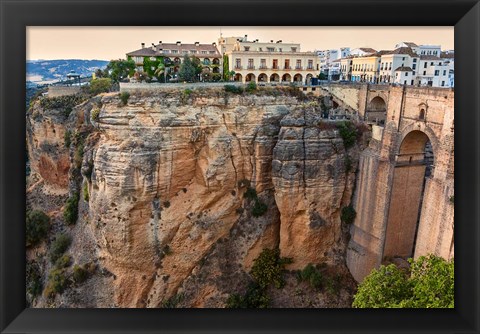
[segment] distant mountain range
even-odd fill
[[[102,60],[63,59],[62,59],[60,60],[32,60],[26,62],[26,77],[27,83],[34,83],[38,84],[49,83],[66,79],[66,75],[72,70],[84,77],[90,76],[99,68],[105,68],[109,62]]]

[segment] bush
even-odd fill
[[[177,294],[162,302],[162,308],[176,308],[179,303],[184,300],[184,295],[182,294]]]
[[[78,205],[79,197],[78,193],[74,193],[67,201],[64,208],[63,212],[63,216],[65,221],[68,225],[72,225],[75,224],[78,218]]]
[[[94,108],[91,112],[91,119],[96,122],[98,122],[99,118],[100,110],[100,108]]]
[[[96,95],[102,93],[108,92],[111,90],[112,84],[112,80],[109,78],[98,78],[90,81],[90,92],[92,95]]]
[[[246,92],[251,93],[256,91],[257,90],[257,86],[255,82],[254,81],[250,81],[247,85],[247,87],[245,89]]]
[[[342,137],[345,148],[347,149],[353,146],[354,145],[357,138],[357,128],[350,122],[343,122],[336,127],[339,129],[340,136]]]
[[[44,212],[37,210],[27,212],[26,219],[26,246],[32,246],[36,245],[40,242],[47,237],[50,227],[50,218]]]
[[[433,255],[423,256],[414,261],[410,258],[411,272],[397,268],[393,263],[387,266],[381,266],[378,270],[374,269],[363,281],[359,286],[353,302],[352,306],[358,308],[454,308],[454,260],[447,261],[439,257]]]
[[[33,261],[28,261],[26,267],[26,292],[30,295],[32,299],[41,294],[43,288],[42,279],[41,275],[40,268],[37,262]]]
[[[257,193],[255,189],[248,186],[248,187],[244,194],[244,198],[251,200],[255,200],[259,197],[257,197]]]
[[[69,148],[71,144],[71,132],[70,130],[66,130],[64,134],[64,144],[66,148]]]
[[[231,294],[227,300],[226,307],[229,308],[267,308],[270,303],[270,299],[265,290],[257,284],[253,282],[254,283],[250,283],[244,296],[237,294]]]
[[[258,258],[255,259],[252,267],[251,274],[260,287],[265,288],[272,284],[278,289],[283,287],[285,283],[283,277],[283,273],[286,264],[292,263],[292,259],[288,258],[280,258],[280,253],[279,249],[264,249],[261,253]]]
[[[341,217],[341,221],[347,224],[352,224],[354,221],[356,217],[356,212],[352,205],[347,206],[342,208]]]
[[[57,234],[55,239],[50,246],[49,254],[50,260],[52,263],[56,263],[56,262],[64,253],[69,247],[71,243],[71,237],[65,234]]]
[[[299,281],[307,281],[312,287],[317,289],[321,287],[322,283],[323,283],[322,276],[319,270],[315,268],[312,264],[308,264],[304,269],[297,274],[297,277]]]
[[[88,279],[89,273],[84,267],[77,265],[76,264],[73,268],[73,276],[72,274],[73,280],[77,283],[82,283]]]
[[[48,280],[44,293],[45,296],[50,298],[54,297],[57,293],[62,293],[65,289],[67,287],[68,283],[67,277],[65,275],[65,270],[63,269],[54,268],[50,272],[48,276]]]
[[[265,203],[258,199],[256,199],[252,211],[252,215],[255,217],[259,217],[266,213],[268,209],[267,205]]]
[[[87,202],[89,201],[89,199],[88,182],[85,182],[83,188],[83,197],[86,203]]]
[[[129,97],[130,97],[130,93],[128,92],[124,92],[120,93],[120,100],[121,100],[123,105],[127,105]]]
[[[55,262],[55,266],[59,269],[66,268],[70,266],[71,265],[71,261],[72,259],[70,255],[66,254],[64,254]]]
[[[228,92],[236,94],[242,94],[244,90],[243,87],[234,85],[225,85],[224,88],[225,92]]]
[[[80,168],[82,164],[84,152],[84,144],[81,142],[79,142],[76,148],[74,156],[74,164],[76,168]]]

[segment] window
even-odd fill
[[[413,71],[413,75],[415,75],[415,73],[417,72]]]
[[[442,87],[445,86],[445,81],[442,81],[441,85]]]
[[[235,68],[237,69],[241,69],[241,59],[237,58],[236,60],[235,58]]]
[[[443,73],[444,77],[446,74],[446,70],[444,70]]]
[[[266,59],[261,59],[260,62],[260,67],[261,69],[265,69],[267,68],[266,63]]]
[[[434,64],[434,62],[431,62],[430,65],[433,66]]]
[[[416,67],[416,64],[413,64],[412,66],[412,70],[413,68],[415,71]]]
[[[272,68],[274,69],[278,69],[278,59],[273,59],[273,64]]]
[[[198,52],[195,50],[190,50],[191,55],[192,54],[196,54]]]
[[[301,61],[302,60],[298,59],[296,61],[296,69],[301,69]]]
[[[275,48],[267,47],[267,51],[270,52],[274,52],[275,50]]]
[[[402,57],[402,61],[406,60],[405,59],[405,57]]]
[[[414,58],[413,61],[413,63],[416,63],[417,62],[417,58]]]
[[[419,114],[419,118],[420,120],[424,120],[425,118],[425,110],[423,109],[421,109]]]
[[[172,50],[171,53],[174,54],[178,54],[178,50]]]
[[[211,51],[208,53],[213,54],[217,53],[215,52],[217,51]]]
[[[208,51],[204,50],[202,50],[201,53],[204,54],[208,54]]]
[[[285,64],[284,65],[285,69],[290,69],[290,60],[289,59],[285,59]]]
[[[414,80],[411,80],[411,85],[414,85]]]
[[[387,69],[391,70],[392,64],[392,62],[389,63],[389,68]]]
[[[182,54],[187,55],[188,54],[188,50],[184,50],[183,49]]]
[[[423,71],[423,75],[426,75],[426,71]]]
[[[244,51],[249,51],[250,49],[250,47],[249,46],[245,46],[244,49]]]
[[[435,74],[433,75],[438,76],[439,74],[439,70],[435,70]]]
[[[264,49],[260,47],[258,50],[258,51],[262,52],[263,50]]]
[[[424,63],[424,68],[427,68],[427,62]]]
[[[313,69],[313,60],[308,60],[308,69]]]
[[[405,81],[404,79],[404,85],[408,84],[407,83],[406,79]]]
[[[405,72],[405,76],[408,76],[408,72]]]
[[[292,52],[296,52],[297,50],[297,48],[296,47],[292,47],[291,50]]]
[[[282,48],[279,48],[279,52],[282,52]]]
[[[254,60],[252,59],[248,59],[248,69],[254,69]]]

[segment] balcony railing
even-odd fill
[[[301,66],[296,66],[295,69],[297,70],[301,70],[304,68]]]
[[[238,70],[242,70],[242,66],[240,65],[235,65],[234,69]]]
[[[261,65],[260,64],[259,69],[267,69],[267,66],[265,65]]]
[[[291,66],[286,66],[285,65],[284,70],[290,70],[291,68]]]
[[[255,66],[253,65],[248,65],[247,69],[251,69],[251,70],[255,69]]]
[[[279,70],[279,66],[272,66],[272,70]]]

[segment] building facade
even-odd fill
[[[126,54],[127,59],[132,59],[135,63],[137,72],[144,72],[154,76],[160,64],[164,64],[166,68],[165,78],[170,80],[175,78],[185,55],[191,58],[198,58],[203,66],[205,72],[217,76],[219,80],[221,76],[221,55],[217,48],[216,43],[208,44],[201,44],[198,42],[191,44],[186,44],[179,41],[175,43],[164,43],[161,41],[146,48],[145,43],[141,43],[141,48]]]
[[[280,40],[275,42],[272,40],[266,43],[260,42],[258,40],[248,41],[247,36],[242,38],[221,38],[219,41],[219,46],[221,50],[225,50],[224,57],[228,63],[228,70],[235,73],[233,77],[234,81],[247,82],[253,81],[259,83],[290,83],[294,82],[300,84],[310,83],[311,78],[316,78],[319,73],[319,63],[318,58],[314,52],[301,52],[299,43],[284,43]]]

